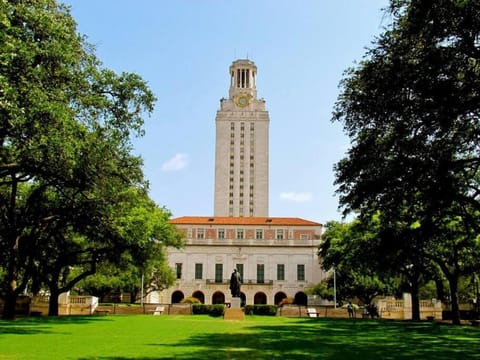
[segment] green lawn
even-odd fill
[[[55,318],[26,318],[10,322],[0,321],[0,359],[200,359],[245,359],[249,360],[266,359],[355,359],[431,359],[440,360],[463,359],[480,359],[480,328],[469,326],[453,326],[426,322],[416,323],[387,321],[335,319],[317,319],[247,316],[244,321],[226,321],[204,315],[174,316],[131,315],[120,316],[63,317]]]

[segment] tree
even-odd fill
[[[43,256],[35,256],[32,274],[36,274],[36,290],[44,283],[48,288],[50,293],[49,315],[58,315],[58,304],[57,299],[59,294],[71,290],[78,282],[95,273],[98,265],[108,263],[120,272],[125,284],[127,279],[133,279],[128,285],[135,298],[139,290],[140,279],[142,272],[153,278],[154,274],[167,282],[156,283],[147,276],[147,280],[161,290],[172,283],[166,265],[165,247],[170,246],[180,247],[182,243],[180,234],[168,221],[170,213],[164,209],[160,209],[147,195],[144,190],[130,187],[124,193],[120,192],[107,197],[109,206],[108,212],[103,210],[101,222],[97,224],[95,217],[90,217],[87,224],[81,223],[76,233],[74,227],[66,233],[57,229],[53,233],[53,239],[42,239],[35,244],[36,254],[41,251]],[[76,219],[76,214],[69,214],[68,219]],[[87,235],[82,234],[83,229],[88,231]],[[71,277],[71,268],[76,270]],[[118,201],[113,201],[115,195]],[[93,231],[89,230],[93,226]]]
[[[36,285],[49,282],[53,292],[60,281],[60,275],[72,263],[90,267],[83,276],[94,273],[97,262],[103,259],[115,261],[115,247],[120,252],[137,247],[116,222],[113,213],[119,209],[129,188],[147,190],[141,169],[141,158],[131,155],[131,136],[142,135],[143,115],[152,111],[155,98],[143,80],[135,74],[124,73],[119,75],[101,66],[92,49],[76,31],[76,25],[67,8],[53,0],[34,0],[30,1],[0,1],[0,243],[5,279],[2,291],[5,297],[4,318],[13,318],[16,298],[32,279]],[[46,254],[49,262],[41,263]]]
[[[128,238],[133,246],[130,246],[113,261],[109,260],[102,262],[96,276],[83,281],[77,286],[89,290],[93,295],[101,296],[113,290],[119,290],[128,291],[131,295],[131,301],[134,302],[140,299],[141,287],[141,278],[144,277],[144,296],[153,291],[161,291],[173,284],[176,278],[174,272],[168,265],[166,259],[166,247],[170,246],[179,248],[183,246],[183,235],[172,225],[168,221],[171,213],[164,209],[160,209],[145,194],[141,196],[133,196],[130,200],[132,208],[124,207],[124,211],[120,210],[114,212],[116,218],[124,237]]]
[[[389,10],[393,20],[389,28],[378,38],[361,63],[347,72],[341,84],[341,93],[335,106],[334,121],[341,121],[352,142],[352,146],[346,157],[336,165],[336,182],[345,211],[356,211],[364,218],[380,210],[385,225],[394,222],[406,212],[410,218],[408,226],[416,227],[422,241],[411,243],[431,252],[439,251],[448,241],[462,237],[465,230],[457,228],[459,233],[440,234],[438,230],[452,219],[460,219],[461,224],[478,234],[479,228],[476,215],[480,209],[480,126],[479,117],[480,53],[477,36],[480,31],[480,3],[472,0],[443,0],[433,3],[417,0],[392,0]],[[465,255],[472,242],[458,242],[454,252]],[[453,323],[460,323],[458,314]]]
[[[342,300],[346,300],[355,297],[359,299],[365,304],[370,304],[374,298],[380,295],[394,290],[394,281],[392,276],[388,272],[384,271],[381,277],[378,269],[378,260],[376,256],[376,246],[377,242],[373,228],[368,229],[357,220],[350,223],[342,223],[331,221],[326,224],[326,230],[322,238],[322,242],[320,246],[319,253],[322,259],[322,267],[326,270],[335,269],[337,284],[337,299]]]

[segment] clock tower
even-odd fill
[[[232,217],[268,217],[268,194],[269,190],[268,171],[269,115],[265,108],[265,100],[257,98],[256,80],[257,76],[257,67],[253,61],[246,59],[241,59],[233,62],[230,68],[230,79],[229,98],[220,100],[220,108],[217,112],[216,119],[215,183],[214,202],[214,215]]]

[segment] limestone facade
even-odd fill
[[[224,303],[230,301],[229,279],[234,267],[240,272],[242,279],[241,295],[243,304],[277,304],[285,297],[295,298],[297,303],[306,303],[307,299],[305,291],[326,278],[326,274],[320,267],[317,252],[321,237],[322,225],[318,223],[296,218],[240,217],[180,217],[170,221],[185,234],[186,244],[184,249],[168,248],[168,264],[176,271],[177,279],[175,285],[160,294],[159,303],[178,303],[185,297],[194,296],[206,304]]]
[[[257,67],[251,60],[236,60],[230,67],[230,79],[229,98],[220,100],[220,108],[217,112],[216,119],[215,179],[214,200],[214,216],[248,217],[268,216],[269,170],[269,115],[265,107],[265,100],[257,98],[256,81]]]

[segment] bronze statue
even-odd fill
[[[230,287],[232,297],[240,297],[241,291],[240,292],[241,284],[241,278],[239,273],[236,268],[235,270],[234,268],[230,281]]]

